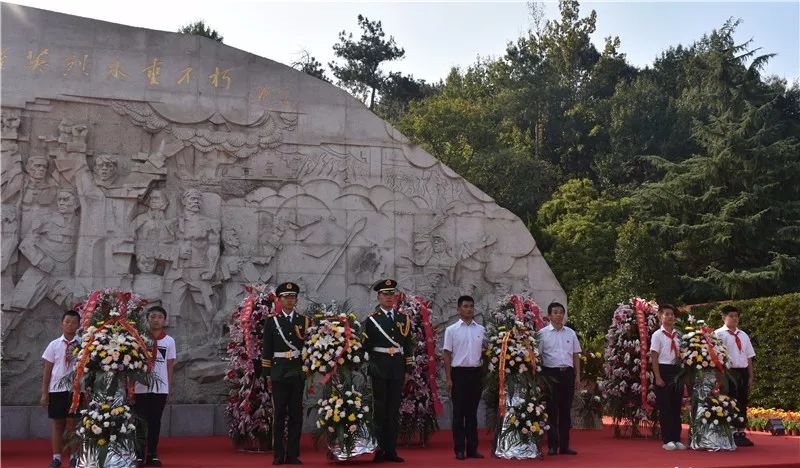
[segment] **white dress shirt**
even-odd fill
[[[460,319],[457,322],[447,327],[445,331],[443,349],[452,352],[451,367],[477,367],[481,366],[481,359],[483,348],[483,343],[485,331],[484,327],[473,320],[468,324]]]
[[[71,344],[75,343],[78,339],[77,335],[72,338],[72,340],[68,340],[62,335],[57,339],[50,342],[43,353],[42,358],[53,364],[50,379],[49,388],[49,392],[67,392],[72,390],[70,386],[66,385],[59,385],[62,378],[74,370],[77,360],[77,356],[70,356],[67,360],[66,355],[68,343]]]
[[[679,363],[680,355],[680,344],[681,335],[677,330],[673,329],[672,332],[674,335],[673,340],[678,351],[677,353],[672,348],[669,337],[665,333],[666,331],[663,326],[652,335],[650,345],[650,350],[658,353],[658,364],[673,365]]]
[[[574,363],[573,358],[575,353],[581,353],[581,348],[575,333],[571,328],[564,326],[559,330],[556,330],[554,326],[551,324],[541,329],[538,335],[538,347],[543,359],[543,366],[556,368],[565,367],[573,367]]]
[[[730,364],[730,368],[748,368],[748,358],[755,358],[755,353],[748,335],[739,328],[734,332],[739,338],[742,348],[740,351],[736,344],[736,337],[731,333],[728,327],[724,325],[715,331],[716,335],[727,348]]]

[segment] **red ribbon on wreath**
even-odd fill
[[[254,352],[252,340],[252,320],[251,320],[255,302],[256,294],[249,290],[250,293],[244,302],[242,315],[240,319],[242,324],[243,336],[245,344],[245,351],[248,360],[253,359]]]
[[[506,411],[505,393],[505,365],[508,343],[509,340],[514,329],[508,331],[502,339],[500,357],[498,371],[499,385],[498,408],[499,419],[502,421]]]
[[[534,316],[535,322],[536,332],[544,327],[544,323],[541,317],[541,312],[538,306],[531,300],[529,299],[524,302],[524,305],[530,310],[531,310]]]
[[[648,391],[647,369],[648,337],[645,313],[647,303],[639,298],[634,298],[634,305],[640,344],[640,380],[642,405],[645,411],[649,413],[652,409],[647,397]]]
[[[90,294],[85,304],[82,311],[83,316],[81,322],[81,326],[84,330],[88,327],[91,320],[92,313],[93,313],[97,305],[101,292],[99,291],[95,291]]]
[[[429,312],[430,303],[419,296],[415,296],[415,300],[420,304],[420,315],[422,319],[426,342],[426,351],[427,355],[429,384],[434,408],[435,414],[440,415],[443,411],[443,407],[438,394],[438,386],[436,382],[437,366],[436,362],[435,347],[433,332],[430,322],[430,310]]]
[[[724,372],[724,366],[718,356],[716,352],[715,347],[712,340],[710,336],[711,330],[707,325],[702,325],[701,331],[706,342],[708,346],[709,356],[712,362],[719,372]]]

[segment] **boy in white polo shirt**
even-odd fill
[[[661,327],[652,335],[650,344],[651,364],[655,379],[655,392],[659,415],[663,443],[662,447],[666,450],[685,450],[686,446],[680,442],[681,434],[681,409],[683,390],[683,385],[676,378],[680,371],[680,345],[681,335],[674,329],[676,308],[670,304],[665,304],[659,307],[658,314],[661,321]]]
[[[731,396],[735,398],[744,420],[735,424],[737,430],[734,434],[734,440],[737,446],[752,446],[753,444],[746,436],[744,430],[746,423],[748,401],[753,382],[753,360],[755,353],[748,335],[738,327],[741,312],[734,305],[727,305],[722,308],[721,313],[725,325],[714,331],[717,336],[727,348],[730,361],[730,370],[731,379],[729,392]]]
[[[80,315],[72,309],[63,313],[61,322],[62,336],[49,343],[42,356],[44,363],[42,386],[41,405],[48,408],[48,416],[52,421],[52,460],[49,468],[62,468],[61,454],[64,449],[64,442],[63,437],[65,430],[73,430],[76,422],[76,414],[68,414],[72,399],[71,388],[67,385],[61,385],[61,380],[75,369],[76,359],[72,354],[70,348],[77,343],[78,338],[76,334],[80,321]],[[77,461],[73,453],[70,463],[70,467],[74,467]]]
[[[176,345],[174,339],[164,331],[167,315],[166,310],[159,306],[152,306],[148,311],[148,321],[151,339],[155,342],[155,357],[153,365],[154,382],[148,387],[139,383],[135,386],[136,399],[133,410],[147,423],[147,438],[143,453],[137,454],[137,459],[146,466],[160,467],[162,464],[157,453],[161,424],[161,419],[171,388],[174,364],[176,357]]]

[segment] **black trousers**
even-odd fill
[[[167,394],[153,393],[141,393],[136,395],[135,402],[133,406],[133,410],[138,416],[144,420],[147,428],[145,441],[143,435],[137,437],[139,441],[137,453],[137,458],[151,458],[157,456],[158,444],[160,435],[161,423],[161,418],[166,404]]]
[[[455,453],[473,454],[477,452],[478,441],[477,426],[477,411],[482,391],[481,367],[453,367],[451,371],[453,387],[451,396],[452,400],[452,430]]]
[[[744,418],[744,422],[734,421],[733,426],[737,429],[743,431],[746,426],[747,420],[747,409],[749,401],[749,391],[750,373],[748,368],[730,368],[728,376],[729,395],[736,399],[740,414]]]
[[[387,379],[374,376],[371,377],[373,397],[373,420],[379,451],[389,455],[396,455],[396,445],[399,428],[399,412],[402,393],[403,379]]]
[[[272,392],[274,408],[273,441],[273,451],[274,459],[282,461],[299,457],[300,439],[303,419],[302,412],[304,385],[304,378],[300,376],[277,380],[272,380]]]
[[[546,406],[550,428],[548,432],[548,448],[553,449],[565,450],[569,448],[569,432],[571,425],[571,409],[574,396],[575,382],[575,373],[573,367],[561,368],[551,368],[543,367],[543,373],[553,379],[550,389],[550,395]]]
[[[681,407],[683,392],[683,384],[674,382],[675,378],[681,369],[678,365],[670,365],[660,364],[659,368],[662,379],[667,384],[663,387],[655,386],[655,392],[663,443],[675,442],[679,442],[681,438]]]

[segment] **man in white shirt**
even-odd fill
[[[176,345],[174,339],[165,332],[164,328],[167,317],[167,311],[161,306],[150,307],[147,314],[150,331],[150,336],[154,344],[153,350],[155,354],[152,371],[155,379],[149,387],[138,383],[135,387],[135,398],[134,411],[145,420],[147,427],[147,439],[142,452],[137,453],[137,459],[144,462],[145,466],[161,467],[162,465],[157,453],[161,424],[161,418],[170,393],[172,382],[174,364],[176,359]]]
[[[547,404],[548,420],[550,427],[548,434],[548,455],[564,454],[571,455],[577,455],[576,451],[571,449],[569,445],[569,430],[571,426],[571,409],[575,391],[580,387],[580,355],[581,349],[575,332],[564,324],[566,312],[562,304],[553,301],[548,307],[549,325],[540,330],[538,337],[538,347],[543,361],[543,373],[553,380]]]
[[[753,444],[746,436],[744,430],[746,423],[749,394],[752,388],[754,373],[753,360],[755,353],[748,335],[738,327],[741,312],[734,305],[727,305],[722,308],[721,312],[725,325],[714,332],[727,348],[730,362],[730,378],[729,386],[731,396],[735,398],[745,421],[734,423],[737,430],[734,434],[734,440],[737,446],[752,446]]]
[[[63,436],[65,429],[72,430],[75,426],[77,415],[68,413],[72,400],[71,388],[67,385],[62,385],[61,380],[75,369],[76,358],[72,353],[72,348],[78,344],[78,339],[76,335],[80,320],[80,315],[72,309],[63,313],[61,324],[62,336],[50,342],[42,356],[44,363],[41,400],[41,405],[48,408],[48,416],[52,421],[52,460],[49,468],[62,468],[61,454],[64,449]],[[70,462],[70,467],[76,466],[77,459],[73,456]]]
[[[650,344],[651,362],[656,384],[655,392],[659,415],[663,443],[662,447],[666,450],[685,450],[686,446],[680,442],[681,432],[681,409],[683,390],[683,385],[675,380],[680,370],[680,335],[674,328],[676,307],[667,303],[659,307],[658,313],[662,326],[652,335]]]
[[[475,306],[474,299],[469,296],[461,296],[457,301],[460,320],[446,328],[444,337],[443,356],[446,378],[446,389],[451,394],[452,410],[452,431],[456,458],[460,460],[467,458],[485,458],[477,450],[478,441],[477,432],[477,411],[482,391],[481,358],[484,346],[484,327],[474,321]]]

